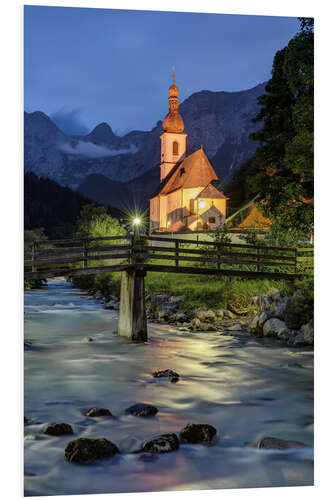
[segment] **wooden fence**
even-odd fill
[[[197,274],[221,274],[250,277],[295,278],[304,270],[313,266],[313,248],[297,248],[260,246],[237,244],[222,244],[210,241],[200,242],[171,238],[159,238],[158,236],[139,237],[129,236],[119,236],[79,239],[45,241],[35,241],[26,245],[24,257],[25,278],[39,278],[65,275],[82,274],[92,274],[117,271],[134,266],[157,272],[173,272]]]

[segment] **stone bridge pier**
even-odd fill
[[[133,341],[147,341],[147,323],[145,303],[145,283],[144,279],[146,275],[146,271],[139,268],[135,268],[122,271],[121,282],[120,305],[118,328],[118,335]]]

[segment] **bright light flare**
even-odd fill
[[[141,224],[141,219],[139,217],[135,217],[133,220],[133,224],[137,226]]]
[[[204,201],[199,201],[199,208],[201,209],[205,208],[206,204],[206,202]]]

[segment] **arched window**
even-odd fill
[[[173,155],[178,155],[178,142],[174,141],[173,144]]]

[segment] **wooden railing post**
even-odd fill
[[[296,275],[297,271],[297,246],[294,250],[294,272]]]
[[[130,234],[130,243],[131,247],[130,252],[130,264],[135,264],[135,251],[134,247],[135,243],[135,238],[134,234]]]
[[[31,259],[32,261],[32,272],[35,272],[36,270],[34,262],[35,262],[35,255],[36,247],[36,243],[37,242],[33,241],[32,246],[32,255]]]
[[[219,270],[221,269],[221,265],[220,261],[221,257],[221,246],[218,242],[217,245],[217,269]]]
[[[179,241],[175,241],[175,250],[176,248],[175,255],[175,266],[178,267],[179,265],[179,259],[178,261],[179,255]]]
[[[256,262],[257,260],[256,268],[257,272],[260,272],[260,248],[257,247],[256,250]]]
[[[88,253],[87,242],[85,239],[83,242],[83,267],[86,268],[88,267]]]

